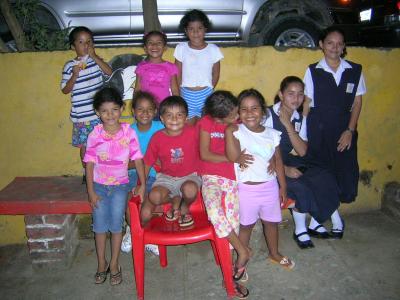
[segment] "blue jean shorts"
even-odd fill
[[[90,121],[73,123],[72,136],[72,146],[81,148],[82,146],[86,146],[86,144],[88,136],[95,126],[101,123],[101,119],[95,119]]]
[[[133,191],[131,190],[137,186],[137,184],[138,178],[136,170],[130,170],[128,171],[129,179],[129,191]],[[155,182],[156,178],[152,176],[148,176],[146,183],[146,193],[147,195],[150,191],[152,187],[154,182]]]
[[[93,219],[93,231],[96,233],[105,233],[109,231],[112,233],[118,233],[122,232],[122,226],[124,221],[125,209],[126,211],[127,196],[129,191],[128,184],[114,185],[106,185],[94,183],[94,192],[101,198],[97,203],[97,207],[93,209],[92,215]]]

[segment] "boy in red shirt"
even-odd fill
[[[188,107],[185,101],[179,96],[169,96],[161,103],[159,108],[161,121],[164,123],[165,129],[156,132],[151,139],[144,158],[146,173],[147,175],[150,168],[159,160],[162,169],[157,174],[156,179],[150,192],[148,199],[143,204],[141,211],[141,217],[143,225],[150,220],[155,207],[165,203],[172,202],[171,210],[166,213],[165,218],[169,221],[173,221],[178,220],[181,227],[186,227],[193,224],[193,219],[189,211],[190,204],[196,199],[201,183],[201,178],[197,174],[199,158],[198,135],[197,128],[186,124],[188,112]]]

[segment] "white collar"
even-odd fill
[[[281,102],[277,102],[279,103],[274,104],[272,108],[275,113],[275,114],[279,116],[280,106],[281,108]],[[293,119],[299,119],[300,117],[300,116],[297,110],[294,110],[294,111],[291,117],[290,121],[293,121]]]
[[[352,66],[345,60],[341,58],[340,59],[340,63],[336,72],[333,71],[327,63],[324,57],[318,63],[316,66],[316,68],[321,68],[327,72],[334,73],[332,74],[340,72],[341,74],[345,69],[349,68],[352,68]]]

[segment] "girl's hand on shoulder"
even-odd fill
[[[352,132],[349,130],[345,130],[341,135],[341,136],[338,141],[338,144],[337,151],[342,152],[345,150],[349,150],[351,146],[352,140]]]
[[[290,178],[298,178],[304,174],[301,171],[294,167],[289,167],[285,166],[284,168],[285,170],[285,175]]]
[[[225,130],[227,134],[228,133],[232,133],[238,130],[238,125],[236,124],[231,124],[227,126]]]
[[[92,208],[93,209],[97,208],[97,203],[102,199],[94,192],[88,192],[88,200],[90,204],[90,205]]]
[[[133,194],[136,195],[140,196],[140,202],[142,203],[144,202],[145,190],[145,185],[141,185],[143,184],[136,186],[133,191]]]

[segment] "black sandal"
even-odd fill
[[[247,299],[247,298],[249,295],[249,291],[245,286],[240,284],[236,282],[234,282],[235,294],[235,298],[240,299]]]
[[[110,271],[110,267],[109,264],[105,271],[100,272],[96,272],[95,277],[95,284],[101,284],[105,282],[107,278],[107,276]]]
[[[119,267],[119,271],[115,274],[110,273],[110,283],[112,286],[121,284],[122,280],[122,269],[120,265]]]

